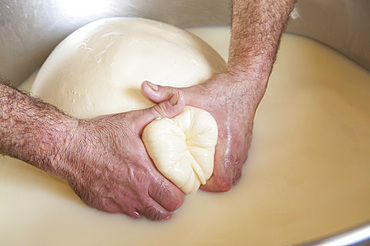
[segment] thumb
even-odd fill
[[[180,89],[172,87],[166,86],[162,86],[155,84],[152,83],[148,81],[144,81],[141,85],[141,90],[145,97],[146,97],[150,100],[155,103],[160,103],[166,100],[169,100],[176,92],[180,91]]]
[[[170,96],[168,100],[163,101],[153,107],[137,111],[136,126],[141,129],[138,129],[141,133],[144,128],[144,127],[155,119],[159,117],[166,118],[171,118],[181,113],[185,105],[185,103],[183,95],[181,92],[176,92]]]

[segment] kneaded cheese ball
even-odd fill
[[[151,157],[159,171],[170,180],[185,193],[189,194],[198,190],[200,184],[204,185],[211,176],[213,172],[215,147],[218,135],[218,129],[216,121],[207,111],[193,107],[186,106],[182,113],[172,119],[164,118],[158,118],[145,127],[142,135],[142,139],[147,149],[149,156]]]
[[[81,28],[70,35],[57,46],[44,63],[39,72],[31,89],[31,94],[55,106],[71,116],[85,119],[103,115],[147,108],[154,105],[141,94],[141,82],[147,80],[163,85],[182,87],[192,86],[203,82],[215,74],[226,71],[226,63],[214,49],[193,34],[173,26],[159,22],[145,19],[117,17],[96,21]],[[154,120],[157,127],[150,126],[146,131],[145,140],[149,138],[147,148],[159,170],[170,166],[171,172],[161,172],[180,187],[186,193],[193,192],[211,176],[213,168],[214,147],[217,137],[217,129],[209,132],[209,125],[215,125],[213,118],[205,111],[187,108],[183,113],[173,119]],[[163,148],[156,147],[156,137],[172,147],[164,151]],[[186,144],[179,144],[179,135],[186,140]],[[181,153],[185,158],[174,158]],[[180,161],[178,165],[173,164],[175,160]]]

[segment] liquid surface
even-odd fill
[[[150,222],[145,219],[133,220],[124,215],[107,214],[85,206],[73,192],[67,184],[25,163],[6,157],[0,158],[0,245],[192,245],[289,245],[309,240],[339,231],[370,220],[370,151],[370,74],[344,57],[320,44],[305,38],[284,34],[276,65],[270,79],[268,89],[256,115],[254,133],[248,160],[244,168],[241,181],[228,193],[214,194],[200,191],[186,198],[184,204],[169,222]],[[191,29],[213,46],[227,60],[229,29],[225,28]]]

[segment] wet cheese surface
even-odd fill
[[[204,110],[190,106],[186,106],[180,114],[170,119],[166,118],[158,118],[146,126],[142,134],[142,138],[149,155],[160,172],[170,180],[186,194],[190,194],[195,192],[199,189],[200,185],[205,185],[207,181],[212,175],[214,167],[214,157],[218,134],[218,128],[215,120],[210,113]]]
[[[214,74],[226,71],[226,63],[217,52],[196,36],[179,28],[160,22],[147,19],[116,17],[99,20],[88,24],[78,29],[62,41],[52,52],[42,66],[31,89],[31,94],[38,97],[62,110],[68,115],[79,118],[90,118],[105,114],[110,114],[146,108],[154,105],[141,94],[140,87],[141,83],[146,80],[163,85],[169,85],[183,87],[202,83]]]

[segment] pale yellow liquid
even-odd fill
[[[266,94],[258,109],[251,148],[241,181],[228,193],[213,194],[200,191],[186,198],[184,204],[169,222],[151,222],[145,219],[133,220],[124,215],[107,214],[85,206],[65,183],[25,163],[5,157],[0,159],[0,245],[161,245],[289,245],[309,240],[339,231],[370,220],[370,73],[332,50],[314,41],[291,35],[284,35],[281,47]],[[212,28],[191,30],[213,46],[227,60],[229,28]]]

